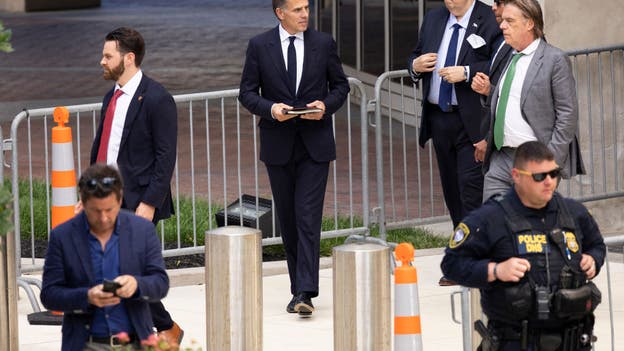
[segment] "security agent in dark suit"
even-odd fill
[[[114,345],[121,344],[115,335],[121,332],[126,332],[134,349],[140,349],[140,340],[146,340],[154,332],[149,304],[165,297],[169,287],[169,280],[165,268],[159,241],[152,223],[121,208],[122,182],[118,170],[103,164],[96,164],[84,171],[79,182],[80,196],[83,202],[83,210],[73,218],[52,230],[45,261],[42,280],[41,301],[46,308],[64,312],[62,332],[62,351],[108,350]],[[108,291],[106,280],[119,284]]]
[[[104,98],[99,126],[92,146],[90,163],[104,163],[117,166],[125,182],[122,207],[155,223],[173,214],[173,206],[170,185],[176,159],[177,127],[177,112],[175,103],[172,97],[163,86],[143,74],[140,67],[145,51],[144,41],[140,33],[133,29],[122,27],[109,32],[106,36],[100,63],[104,70],[103,78],[117,82],[115,86]],[[160,301],[151,305],[154,323],[162,338],[179,344],[183,336],[183,332],[164,307]]]
[[[422,147],[431,137],[436,153],[445,201],[448,208],[454,225],[472,210],[480,206],[482,198],[483,178],[480,165],[474,158],[476,143],[484,139],[484,135],[480,128],[483,117],[479,95],[471,89],[470,82],[477,72],[488,72],[489,61],[495,50],[495,43],[499,42],[501,34],[493,14],[488,6],[479,1],[471,0],[445,0],[445,6],[432,10],[426,14],[420,32],[419,41],[409,60],[408,69],[414,81],[423,80],[423,106],[420,129],[419,142]],[[455,60],[449,53],[455,52]],[[456,46],[448,45],[457,42]]]
[[[280,25],[251,39],[249,43],[241,79],[239,101],[252,113],[261,117],[259,125],[261,143],[260,156],[267,169],[288,262],[292,298],[286,308],[289,313],[298,313],[303,316],[310,316],[314,309],[311,298],[318,296],[318,281],[320,236],[323,206],[330,161],[335,160],[336,154],[332,123],[332,116],[344,102],[349,91],[349,85],[337,53],[335,41],[328,35],[308,28],[309,10],[308,0],[273,0],[272,5]],[[300,115],[294,115],[287,112],[297,107],[315,108],[321,111]]]

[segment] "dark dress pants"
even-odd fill
[[[464,128],[463,123],[458,112],[442,112],[437,105],[430,105],[428,109],[432,135],[432,139],[436,154],[445,202],[450,214],[454,227],[471,211],[481,206],[483,190],[483,183],[482,164],[474,160],[475,149]]]
[[[171,329],[173,326],[173,321],[169,313],[165,308],[163,304],[159,301],[160,302],[150,303],[149,305],[152,317],[152,320],[158,332],[165,330]]]
[[[319,272],[320,236],[324,198],[328,176],[329,162],[316,162],[309,155],[299,135],[297,135],[291,158],[286,165],[266,165],[278,217],[286,254],[291,287],[291,294],[295,295],[302,292],[308,293],[310,297],[318,297]]]
[[[165,330],[171,329],[174,323],[169,313],[165,308],[161,301],[150,303],[149,305],[152,317],[152,321],[158,332]],[[156,226],[158,221],[153,224]]]

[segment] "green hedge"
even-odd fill
[[[32,186],[33,210],[32,208],[33,225],[31,225],[30,192],[30,184],[26,181],[20,181],[19,185],[20,207],[20,226],[22,238],[30,238],[33,230],[37,239],[47,239],[47,225],[48,219],[46,198],[45,194],[46,190],[44,182],[38,181],[33,181]],[[419,228],[414,229],[400,229],[387,231],[387,240],[391,242],[411,242],[418,249],[437,247],[444,247],[447,243],[447,239],[432,235],[428,232]],[[216,229],[217,226],[214,215],[224,207],[216,205],[210,206],[205,200],[195,200],[197,244],[201,245],[204,241],[204,233],[211,227]],[[193,220],[192,216],[193,206],[191,199],[187,197],[180,197],[180,225],[181,241],[184,247],[193,243]],[[339,217],[337,226],[333,217],[324,219],[322,225],[322,231],[351,228],[353,222],[353,227],[361,227],[363,221],[359,218]],[[174,216],[164,222],[165,242],[177,243],[177,215]],[[322,239],[321,248],[321,255],[330,256],[332,247],[343,244],[345,238]],[[371,236],[378,236],[378,230],[377,226],[371,226]],[[277,247],[266,247],[270,251],[275,249],[278,253],[282,251],[281,245],[274,245]],[[6,180],[4,185],[10,189],[10,181]],[[161,227],[159,225],[158,229],[160,234]]]

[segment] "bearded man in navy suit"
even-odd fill
[[[280,24],[276,27],[251,39],[249,43],[241,79],[239,101],[252,113],[261,117],[259,124],[261,144],[260,157],[267,169],[288,262],[292,298],[286,309],[290,313],[297,313],[302,316],[310,316],[314,309],[311,299],[318,296],[318,288],[320,233],[324,198],[330,163],[336,156],[335,144],[332,125],[332,116],[343,104],[349,91],[349,85],[338,56],[335,41],[329,35],[308,28],[309,12],[309,0],[273,0],[272,5]],[[295,108],[304,107],[318,111],[297,115],[287,113]]]
[[[103,75],[105,79],[115,81],[115,87],[108,92],[104,98],[99,126],[91,150],[90,163],[105,163],[118,168],[124,180],[122,207],[156,224],[160,220],[170,217],[173,213],[173,205],[170,184],[176,160],[177,126],[177,108],[172,96],[162,85],[146,76],[140,68],[145,52],[145,41],[139,32],[131,28],[123,27],[114,30],[106,35],[100,63],[104,70]],[[184,333],[161,303],[158,301],[150,305],[153,319],[161,339],[165,339],[171,343],[180,343]]]

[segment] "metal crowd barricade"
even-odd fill
[[[258,117],[245,112],[237,100],[238,89],[174,96],[178,109],[178,128],[179,140],[177,157],[172,186],[176,216],[158,223],[164,257],[204,253],[204,242],[199,236],[215,226],[212,219],[217,211],[223,209],[227,223],[227,204],[240,198],[243,194],[271,198],[271,193],[266,172],[261,170],[256,151],[259,143],[257,125]],[[21,274],[42,269],[43,261],[35,259],[36,241],[35,233],[50,235],[50,160],[49,136],[53,107],[20,112],[12,121],[10,139],[6,141],[11,149],[12,193],[25,195],[20,203],[20,196],[14,196],[13,202],[16,239],[29,233],[31,260],[21,261],[21,240],[16,240],[17,272],[18,284],[26,291],[35,312],[40,311],[35,295],[30,286],[41,288],[41,281]],[[337,160],[331,165],[323,218],[331,218],[322,233],[321,238],[369,234],[368,155],[367,97],[362,82],[349,77],[351,92],[342,109],[335,114],[333,122],[337,146]],[[78,173],[89,164],[90,148],[96,132],[102,103],[68,106],[75,143],[75,156]],[[45,208],[36,208],[33,199],[34,187],[38,187],[43,183],[45,198]],[[282,239],[274,234],[263,239],[263,245],[280,244]],[[191,224],[188,233],[181,230],[184,222]],[[46,213],[46,219],[38,218],[42,213]],[[273,228],[277,227],[273,217]],[[187,206],[183,212],[181,206]]]
[[[423,150],[418,145],[418,134],[422,96],[417,84],[413,84],[406,70],[386,72],[379,76],[375,84],[374,100],[370,102],[375,108],[376,139],[377,197],[380,210],[380,232],[383,239],[388,228],[401,228],[447,221],[448,217],[442,194],[434,151],[430,141]],[[579,130],[582,154],[587,174],[561,181],[559,192],[582,201],[587,201],[624,196],[624,190],[619,179],[623,166],[619,160],[619,144],[624,138],[617,122],[624,109],[624,45],[569,52],[577,85],[579,105]],[[383,163],[388,159],[388,165]]]
[[[371,103],[375,107],[377,199],[380,219],[379,223],[380,237],[385,241],[387,229],[409,227],[446,221],[447,217],[441,190],[433,148],[430,142],[423,151],[418,144],[418,137],[420,100],[417,96],[417,86],[411,83],[407,70],[385,72],[377,78],[374,89],[374,99]],[[389,165],[383,164],[387,158]],[[412,193],[416,198],[409,197]]]
[[[430,141],[422,150],[418,145],[418,129],[420,124],[421,90],[413,83],[406,70],[386,72],[379,76],[375,84],[374,99],[368,103],[375,107],[376,178],[380,236],[385,241],[387,229],[411,227],[449,221],[442,195],[433,147]],[[618,125],[618,118],[623,114],[624,106],[624,45],[569,52],[576,81],[579,106],[579,131],[582,154],[587,174],[562,181],[558,190],[566,196],[585,202],[624,197],[624,191],[619,177],[623,166],[619,159],[619,145],[624,137]],[[462,289],[462,319],[465,350],[470,349],[472,325],[469,310],[468,289]],[[610,314],[614,310],[610,304]]]

